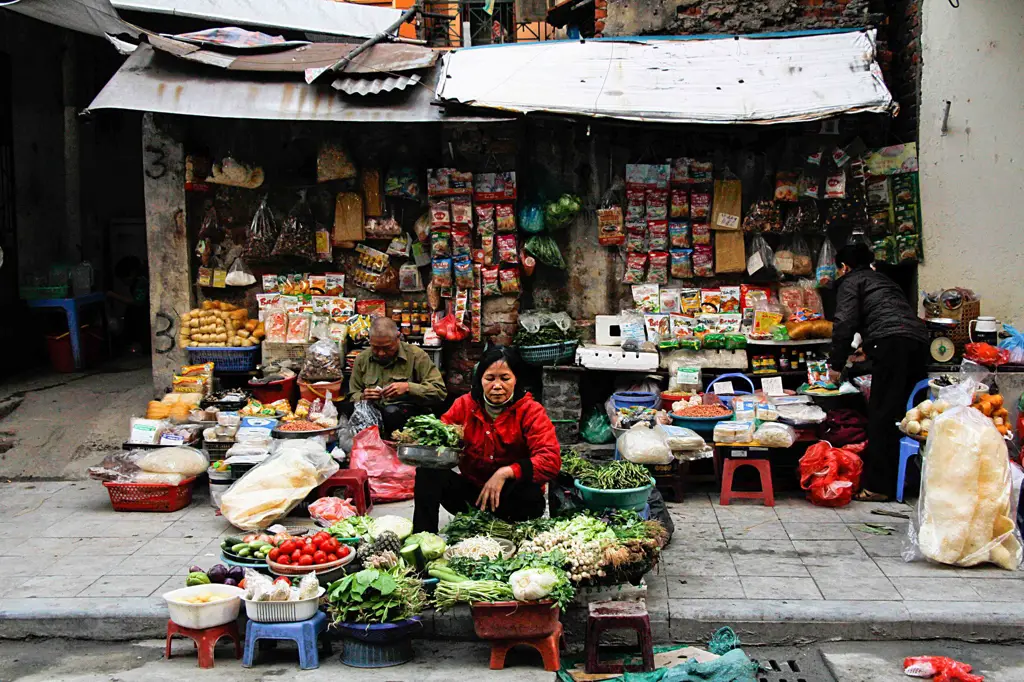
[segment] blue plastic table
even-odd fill
[[[95,304],[101,304],[105,302],[105,293],[97,292],[74,298],[42,299],[25,301],[29,308],[63,308],[66,314],[75,366],[76,370],[82,368],[80,332],[79,309],[85,306]],[[108,324],[106,317],[106,312],[104,309],[104,325]]]

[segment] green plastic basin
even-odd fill
[[[610,508],[629,509],[636,511],[642,511],[646,505],[650,491],[656,482],[652,477],[649,485],[637,488],[613,490],[598,489],[585,486],[579,480],[575,480],[575,487],[579,490],[585,505],[590,509],[597,511]]]

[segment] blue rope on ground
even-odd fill
[[[708,651],[719,656],[723,655],[734,649],[740,648],[740,640],[734,631],[729,627],[722,627],[713,634],[708,643]]]

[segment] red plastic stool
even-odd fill
[[[241,641],[237,621],[233,621],[224,625],[203,629],[193,629],[180,626],[168,619],[165,658],[171,659],[171,643],[173,635],[177,634],[192,639],[198,652],[199,667],[205,669],[214,668],[214,649],[218,640],[223,637],[230,637],[234,642],[236,659],[242,658]]]
[[[357,509],[359,515],[366,515],[373,509],[368,475],[363,469],[341,469],[318,487],[317,494],[318,498],[333,496],[345,498],[351,498]],[[340,489],[346,492],[340,495],[335,495],[335,491]]]
[[[490,670],[504,670],[506,656],[509,650],[518,645],[524,645],[532,647],[541,654],[545,671],[556,672],[560,669],[560,658],[559,645],[562,640],[563,628],[562,623],[557,623],[556,630],[547,636],[536,638],[497,640],[492,641],[490,664]]]
[[[589,674],[620,674],[626,672],[649,672],[655,669],[652,637],[649,616],[645,605],[639,602],[616,601],[590,603],[586,637],[586,657],[585,672]],[[599,641],[602,631],[630,629],[636,631],[643,661],[642,666],[626,666],[620,662],[601,662],[599,654]]]
[[[770,461],[766,459],[736,459],[730,458],[723,461],[722,485],[720,495],[720,505],[727,506],[734,499],[755,499],[762,500],[766,506],[774,507],[774,497]],[[738,492],[732,490],[733,479],[735,470],[744,465],[754,466],[760,473],[761,491],[753,492]]]

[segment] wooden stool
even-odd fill
[[[171,659],[171,645],[172,637],[177,634],[192,639],[198,652],[199,668],[209,669],[214,667],[214,651],[217,641],[223,637],[230,637],[234,642],[236,659],[242,657],[241,643],[237,621],[205,629],[193,629],[180,626],[168,619],[167,629],[165,659]]]
[[[589,674],[620,674],[626,672],[649,672],[655,669],[652,637],[648,612],[645,605],[639,602],[610,601],[590,603],[586,637],[586,657],[585,672]],[[601,632],[617,629],[631,629],[637,633],[643,662],[642,666],[627,666],[618,662],[601,662],[599,654]]]
[[[367,515],[373,508],[369,483],[369,478],[365,470],[359,469],[340,469],[316,489],[318,498],[333,496],[352,499],[359,515]],[[337,495],[336,490],[343,490],[343,494]]]
[[[753,499],[762,500],[766,506],[774,507],[774,497],[771,473],[770,461],[766,459],[738,459],[730,458],[723,461],[722,485],[720,495],[720,505],[727,506],[734,499]],[[753,466],[759,471],[761,484],[761,491],[753,492],[737,492],[732,489],[734,473],[736,469],[745,465]]]
[[[490,669],[495,670],[504,670],[506,656],[509,650],[518,645],[524,645],[532,647],[541,654],[545,671],[556,672],[560,669],[560,659],[559,646],[562,639],[563,627],[561,623],[557,623],[555,631],[548,636],[536,638],[497,640],[493,640],[491,646]]]

